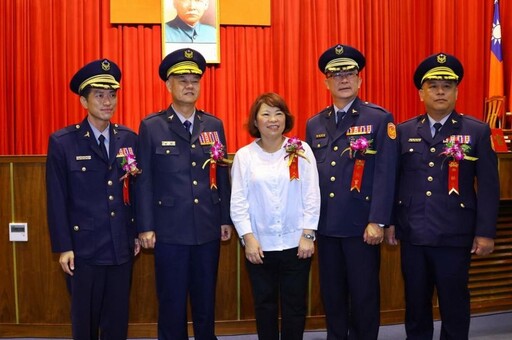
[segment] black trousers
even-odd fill
[[[405,326],[408,340],[431,340],[433,336],[433,321],[432,302],[434,287],[436,287],[439,301],[439,308],[442,322],[440,340],[461,340],[468,339],[470,322],[470,296],[468,286],[471,253],[469,247],[438,247],[416,246],[406,242],[401,242],[401,254],[402,272],[404,280],[406,305],[406,315]]]
[[[362,237],[332,237],[317,235],[318,245],[319,267],[321,295],[326,316],[327,340],[377,340],[380,322],[380,283],[379,279],[380,263],[380,246],[369,245],[364,242]]]
[[[307,308],[306,301],[311,258],[300,260],[297,256],[298,248],[284,250],[264,252],[263,264],[253,264],[246,260],[246,264],[252,285],[258,336],[260,340],[279,340],[279,302],[281,310],[281,340],[302,340],[304,331]]]
[[[155,274],[159,304],[158,327],[158,340],[188,340],[187,323],[187,298],[190,297],[190,302],[194,333],[194,339],[199,340],[215,340],[215,297],[218,265],[220,250],[220,239],[199,245],[179,245],[157,242],[155,249]]]
[[[75,268],[73,277],[67,275],[67,281],[71,296],[71,315],[73,340],[95,340],[99,338],[103,340],[126,340],[128,327],[129,296],[131,281],[132,261],[119,265],[94,265],[88,264],[81,259],[75,258]]]

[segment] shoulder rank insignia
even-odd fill
[[[175,146],[176,144],[176,142],[174,141],[162,141],[161,144],[163,146]]]
[[[326,138],[326,133],[319,133],[321,134],[316,134],[315,136],[315,140],[316,139]]]
[[[422,141],[422,138],[410,138],[409,137],[408,142],[413,143],[418,143]]]
[[[206,132],[202,132],[199,136],[199,139],[200,145],[212,145],[216,142],[220,142],[219,136],[217,131],[210,131]]]
[[[372,125],[365,125],[361,126],[354,126],[349,128],[346,134],[347,136],[354,135],[360,135],[371,134],[372,132]]]

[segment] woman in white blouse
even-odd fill
[[[257,139],[236,153],[232,169],[231,217],[238,233],[245,247],[246,263],[251,282],[255,306],[255,313],[259,338],[268,340],[279,339],[278,311],[280,302],[282,320],[281,331],[281,339],[291,340],[303,338],[305,319],[307,309],[306,300],[311,258],[314,252],[315,231],[318,223],[320,210],[320,196],[318,175],[315,158],[309,145],[296,138],[288,138],[283,135],[292,129],[294,120],[284,100],[276,93],[266,93],[259,96],[252,105],[248,121],[249,134]]]

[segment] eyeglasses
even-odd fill
[[[357,71],[347,71],[345,72],[328,73],[327,75],[327,79],[332,78],[335,80],[339,81],[345,79],[349,80],[353,80],[357,75],[358,74]]]

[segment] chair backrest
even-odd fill
[[[484,114],[485,122],[488,123],[491,128],[504,128],[505,119],[504,108],[505,96],[493,96],[485,100],[485,110]]]

